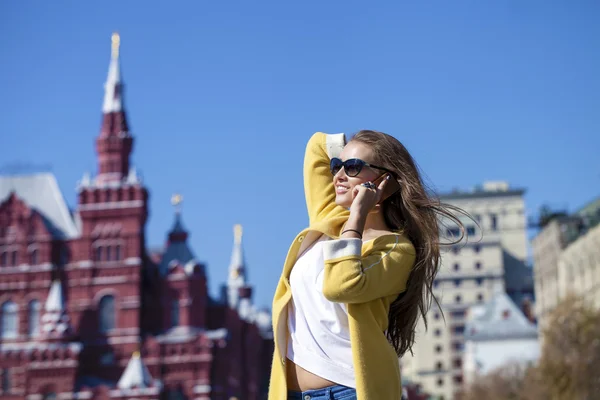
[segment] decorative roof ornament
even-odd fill
[[[236,244],[241,244],[243,232],[243,228],[241,224],[238,224],[234,225],[234,239]]]
[[[103,106],[103,113],[114,113],[123,111],[122,96],[122,91],[121,76],[119,62],[120,41],[120,37],[118,33],[113,33],[111,40],[111,57],[107,79],[105,86],[105,96]],[[118,131],[113,133],[115,134],[119,133],[123,128],[119,126]]]
[[[112,35],[111,40],[112,44],[111,53],[111,58],[116,59],[118,59],[119,55],[120,43],[120,35],[116,32],[115,31]]]
[[[181,205],[183,201],[183,197],[181,194],[177,193],[176,193],[172,195],[171,199],[171,203],[174,208],[176,213],[179,214],[181,213]]]

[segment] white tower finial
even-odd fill
[[[112,59],[118,59],[119,55],[120,41],[120,35],[116,32],[112,35],[111,39],[112,43],[112,51],[111,53]]]
[[[122,111],[122,89],[119,63],[120,41],[120,35],[117,33],[113,33],[111,40],[111,60],[109,66],[108,76],[105,85],[105,94],[103,106],[103,113],[119,112]]]

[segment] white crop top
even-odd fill
[[[325,298],[322,291],[324,267],[323,241],[318,241],[305,253],[298,258],[290,276],[292,299],[288,304],[288,328],[289,334],[287,350],[287,358],[302,368],[316,375],[340,385],[356,388],[350,341],[347,310],[345,304],[331,302]]]

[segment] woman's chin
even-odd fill
[[[345,208],[349,208],[350,207],[352,203],[351,199],[347,198],[347,196],[345,195],[336,195],[336,199],[335,200],[336,204]]]

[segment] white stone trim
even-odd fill
[[[24,272],[39,272],[51,270],[53,268],[53,264],[45,262],[47,263],[42,263],[34,266],[27,264],[21,264],[17,266],[5,266],[0,268],[0,274],[10,274]]]
[[[37,369],[58,368],[66,368],[75,367],[79,364],[77,360],[57,360],[59,361],[37,362],[30,362],[28,365],[30,369]]]
[[[143,207],[144,203],[142,200],[129,200],[131,201],[107,202],[84,204],[79,206],[80,211],[94,210],[115,209],[130,208]]]
[[[73,352],[76,353],[80,352],[83,347],[81,343],[75,342],[66,344],[60,343],[46,343],[34,341],[29,342],[21,343],[8,343],[4,342],[0,348],[0,352],[19,350],[29,351],[38,350],[42,351],[47,350],[52,350],[68,348]]]
[[[139,340],[138,336],[127,336],[123,337],[121,336],[117,336],[115,337],[108,337],[107,342],[110,344],[116,344],[133,343],[137,343],[140,341]]]
[[[121,283],[125,283],[129,281],[128,277],[122,276],[118,276],[116,277],[97,277],[92,279],[92,284],[95,285],[118,284]]]
[[[211,385],[205,384],[198,384],[193,387],[193,393],[196,394],[201,394],[210,393],[211,389]]]
[[[345,239],[331,240],[323,242],[323,252],[325,261],[331,260],[344,257],[355,256],[360,256],[362,251],[362,240],[357,238],[352,238],[350,239]]]
[[[93,267],[94,263],[92,260],[82,260],[75,264],[79,267],[82,268],[89,268]]]
[[[140,265],[141,263],[141,258],[139,257],[129,257],[124,260],[125,265],[131,266],[134,265]]]

